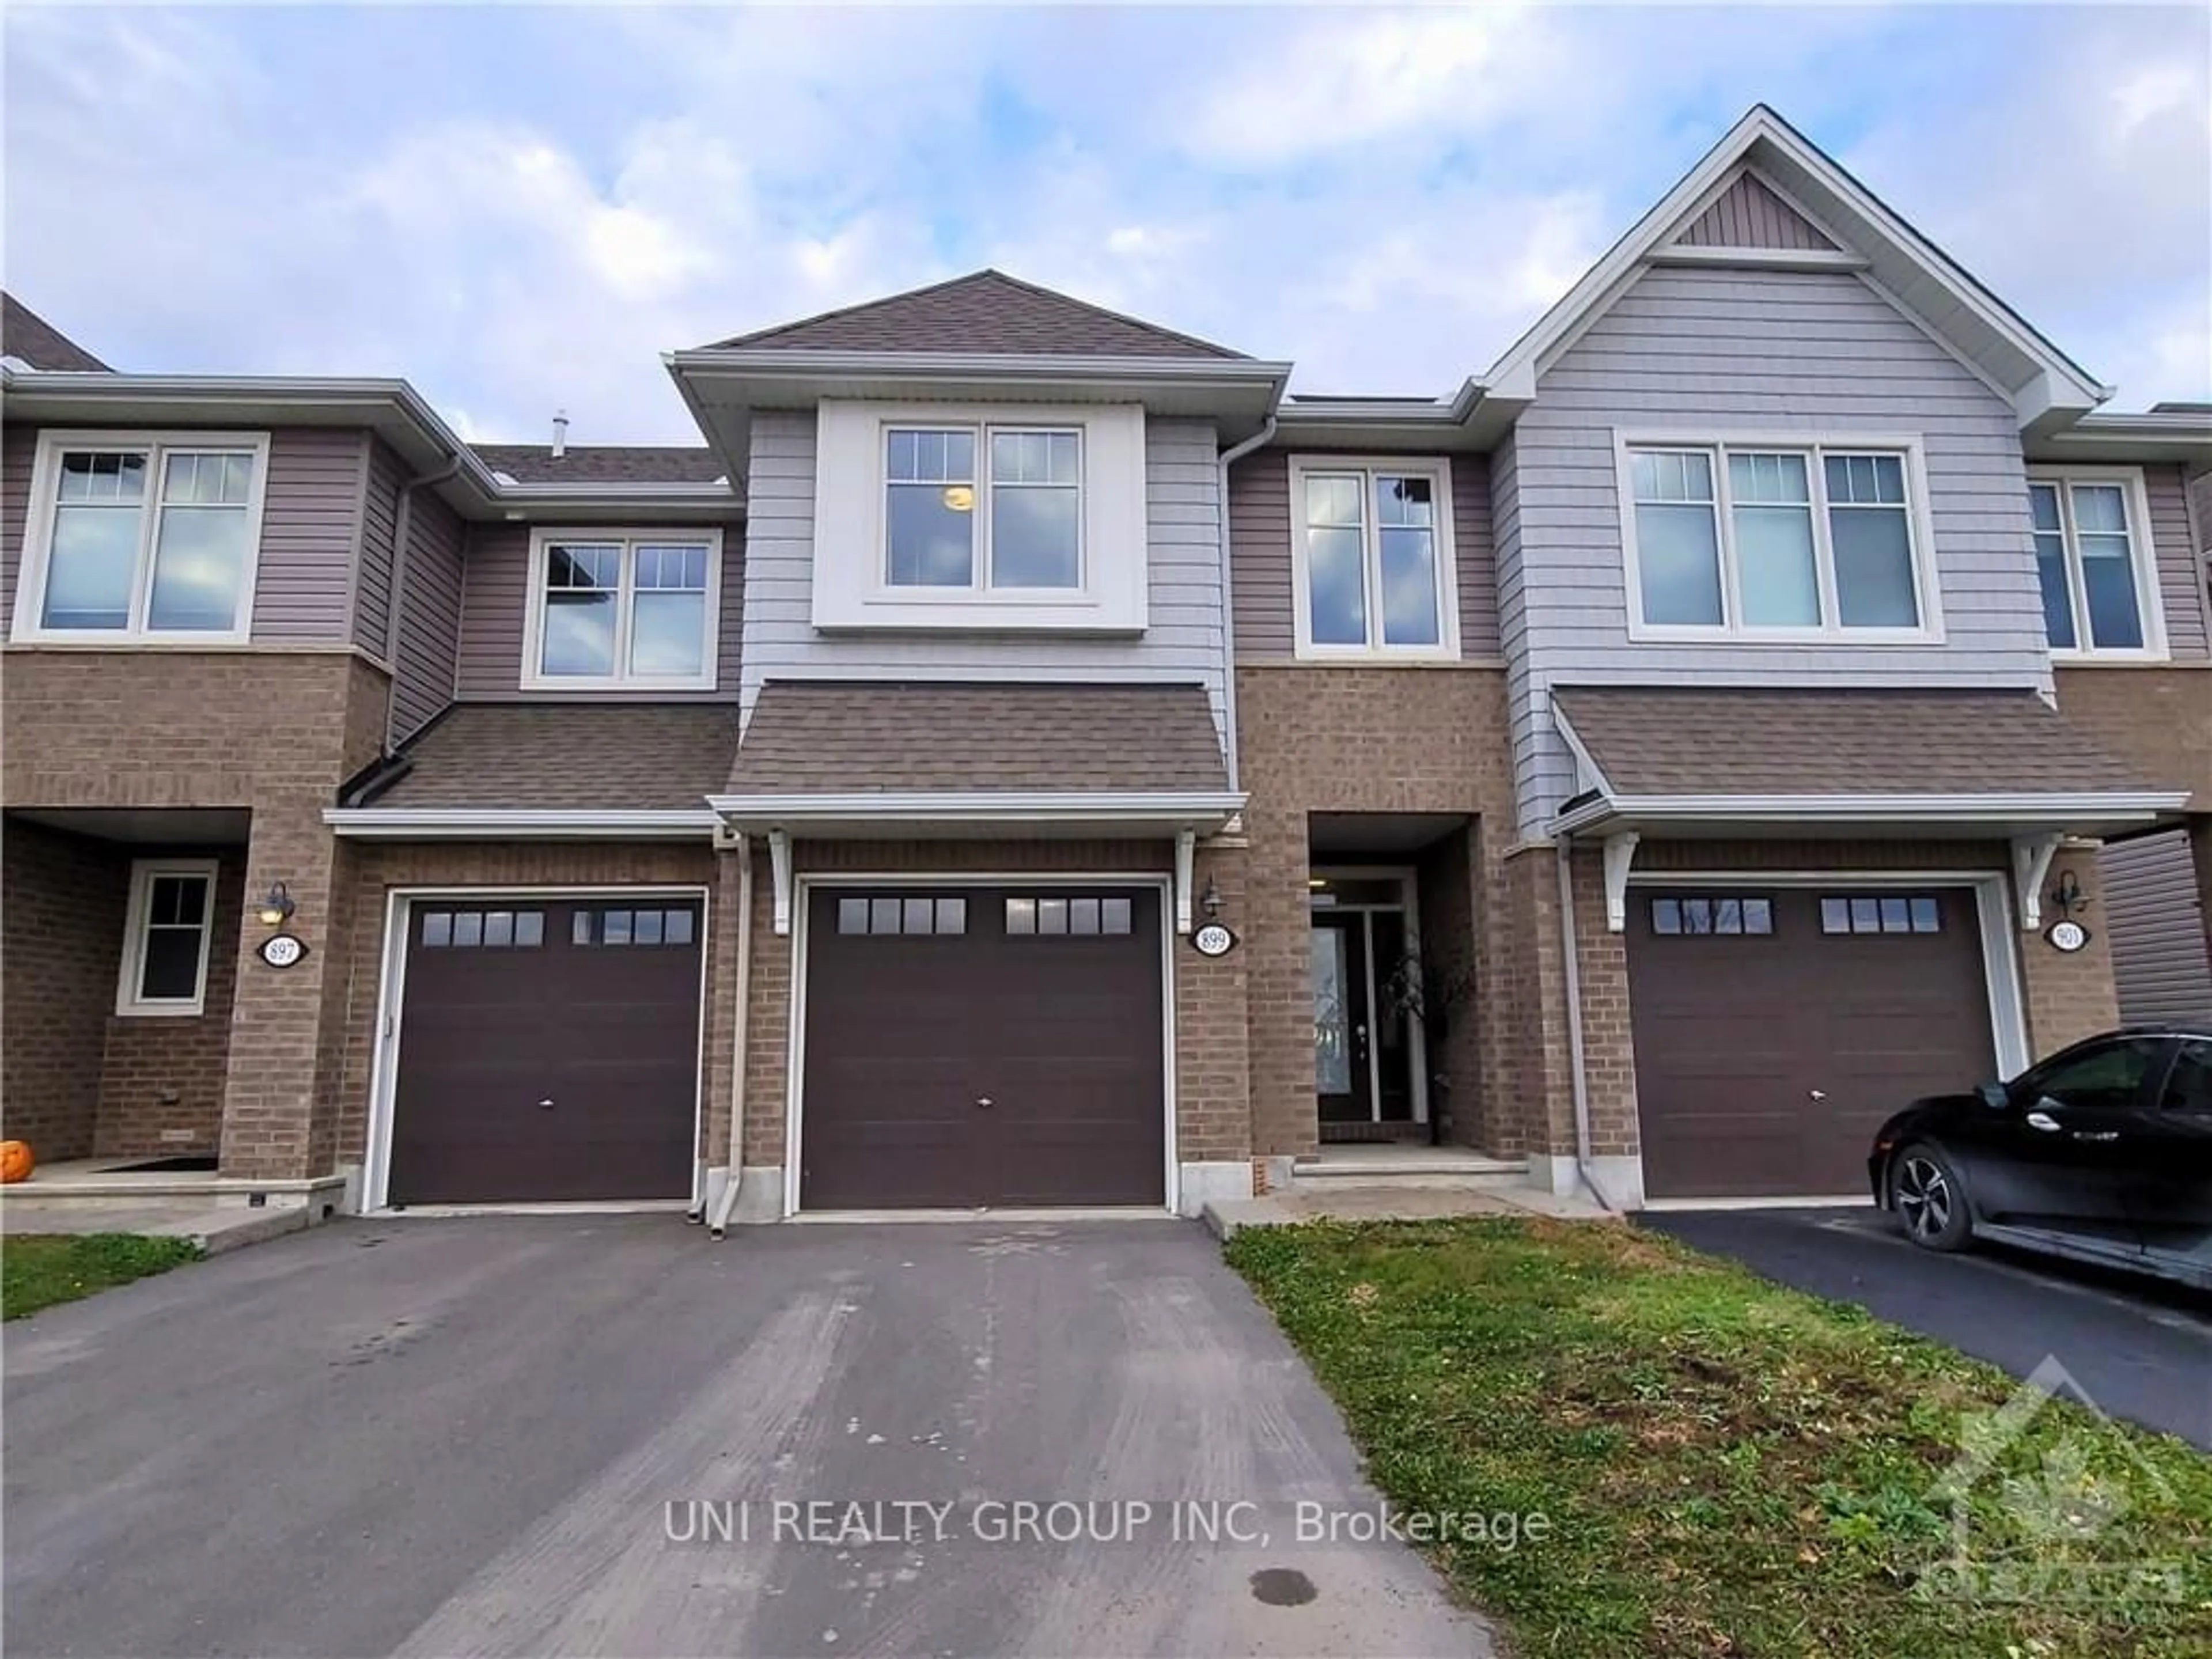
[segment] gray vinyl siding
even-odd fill
[[[253,599],[251,637],[255,643],[344,643],[354,638],[349,614],[353,568],[360,542],[362,470],[368,464],[368,434],[356,430],[280,429],[271,434],[259,562]]]
[[[1295,657],[1294,566],[1289,483],[1290,451],[1269,449],[1235,464],[1230,481],[1232,597],[1237,655],[1243,660],[1283,660]],[[1492,659],[1499,653],[1497,557],[1492,536],[1491,466],[1487,458],[1478,453],[1449,456],[1455,569],[1462,656]]]
[[[2207,572],[2193,537],[2184,468],[2176,465],[2145,467],[2145,483],[2169,653],[2176,660],[2203,660],[2212,654],[2212,638],[2208,638]]]
[[[1576,682],[1778,685],[2051,686],[2027,516],[2025,468],[2014,413],[2007,402],[1851,274],[1659,268],[1650,270],[1546,371],[1515,432],[1517,569],[1507,602],[1525,653],[1528,686],[1514,704],[1522,827],[1539,831],[1572,784],[1572,763],[1549,720],[1548,687]],[[1616,430],[1916,434],[1922,441],[1935,546],[1918,554],[1934,558],[1944,639],[1928,645],[1632,642],[1614,446]]]
[[[443,709],[453,699],[461,618],[465,526],[459,516],[431,489],[416,490],[410,510],[394,671],[392,742],[399,743]]]
[[[811,623],[817,428],[813,414],[778,412],[755,416],[747,481],[749,540],[745,568],[742,686],[747,712],[769,680],[801,678],[933,678],[968,680],[1200,683],[1206,686],[1218,729],[1223,717],[1223,595],[1219,551],[1218,448],[1210,422],[1158,419],[1146,424],[1149,622],[1144,635],[1133,639],[818,635]]]
[[[360,564],[354,603],[354,642],[381,660],[385,654],[389,630],[396,546],[395,542],[398,493],[406,479],[403,467],[388,446],[374,437],[368,442],[368,471],[363,492]]]
[[[738,695],[743,625],[739,597],[744,591],[746,554],[744,527],[738,524],[723,524],[716,690],[708,692],[590,690],[586,689],[525,691],[520,689],[527,614],[531,525],[499,523],[471,526],[465,556],[456,686],[461,700],[564,701],[587,700],[684,702],[733,700]],[[670,535],[696,534],[701,526],[670,527]]]
[[[361,535],[362,470],[367,464],[368,435],[358,430],[277,429],[271,434],[250,635],[254,643],[343,643],[355,637],[350,613],[354,562]],[[0,442],[0,617],[11,619],[40,430],[36,428],[10,425]]]
[[[2121,1017],[2124,1022],[2212,1022],[2212,967],[2186,830],[2176,830],[2106,848],[2100,855],[2104,903]]]
[[[1680,246],[1796,251],[1834,250],[1835,243],[1796,212],[1753,175],[1744,172],[1674,240]]]

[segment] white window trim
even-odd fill
[[[817,409],[812,525],[811,624],[822,631],[869,630],[1141,634],[1147,628],[1151,538],[1145,410],[1138,404],[905,404],[852,399],[824,399]],[[982,585],[986,536],[976,536],[978,580],[964,587],[891,586],[888,580],[887,432],[893,428],[962,428],[978,433],[978,494],[988,490],[986,430],[1057,429],[1080,432],[1079,538],[1082,586],[1065,588],[992,588]]]
[[[1304,659],[1369,662],[1456,660],[1461,652],[1451,468],[1448,457],[1349,454],[1294,454],[1288,462],[1296,656]],[[1381,642],[1380,544],[1372,480],[1377,472],[1433,477],[1437,486],[1437,556],[1440,640],[1435,645],[1389,645]],[[1309,475],[1364,473],[1362,552],[1365,613],[1371,641],[1359,645],[1316,644],[1312,636],[1312,611],[1304,494]]]
[[[133,860],[115,1008],[118,1016],[137,1018],[191,1018],[202,1016],[214,939],[219,867],[217,860],[208,859],[154,859]],[[165,877],[199,878],[206,882],[206,898],[195,988],[190,999],[144,999],[138,995],[147,937],[150,897],[155,880]]]
[[[2164,619],[2158,560],[2144,471],[2138,465],[2031,465],[2027,469],[2027,482],[2057,486],[2077,644],[2072,647],[2047,647],[2052,661],[2062,664],[2162,661],[2171,657]],[[2145,641],[2140,647],[2101,647],[2092,645],[2080,549],[2075,526],[2070,484],[2119,484],[2128,526],[2130,556]]]
[[[250,638],[262,543],[270,441],[268,432],[52,428],[40,432],[35,455],[10,637],[15,642],[105,644],[121,647],[143,643],[218,645],[244,643]],[[150,592],[155,539],[159,521],[163,453],[169,450],[250,452],[253,459],[253,481],[246,507],[247,560],[234,628],[224,630],[155,629],[139,623],[119,629],[56,629],[41,624],[57,507],[62,453],[67,451],[127,450],[146,452],[149,462],[131,617],[143,619]]]
[[[530,691],[713,691],[718,688],[723,535],[719,528],[586,526],[534,527],[531,536],[520,689]],[[639,676],[624,673],[623,665],[629,651],[636,548],[640,544],[675,546],[705,545],[708,553],[702,674],[695,676]],[[615,623],[615,670],[605,676],[547,675],[540,668],[550,546],[571,542],[580,544],[620,544],[623,548]]]
[[[1917,434],[1890,433],[1616,429],[1613,434],[1616,483],[1626,575],[1629,639],[1639,642],[1879,646],[1942,644],[1944,635],[1923,441]],[[1632,451],[1653,448],[1704,451],[1712,457],[1722,581],[1723,621],[1717,625],[1653,624],[1644,621]],[[1800,453],[1808,457],[1816,573],[1824,620],[1818,627],[1748,627],[1740,623],[1741,594],[1726,457],[1735,450]],[[1897,454],[1905,460],[1907,525],[1920,622],[1915,628],[1847,628],[1840,623],[1823,452]]]
[[[878,485],[885,508],[895,482],[889,477],[888,444],[893,431],[960,432],[974,439],[975,477],[968,486],[975,495],[971,510],[971,574],[967,585],[895,584],[890,579],[890,514],[879,511],[877,592],[900,603],[948,600],[963,604],[994,600],[1025,604],[1090,603],[1089,552],[1084,509],[1090,489],[1087,475],[1088,434],[1082,422],[977,418],[923,421],[893,417],[878,423]],[[1000,434],[1073,434],[1078,448],[1077,580],[1065,586],[1018,586],[995,582],[993,492],[997,484],[991,476],[990,448],[993,436]],[[1064,485],[1009,483],[1005,488],[1068,488]]]

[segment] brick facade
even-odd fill
[[[1249,793],[1246,938],[1253,1152],[1262,1156],[1308,1152],[1317,1144],[1310,971],[1310,821],[1314,813],[1431,813],[1459,815],[1464,823],[1425,858],[1437,885],[1437,915],[1423,915],[1424,948],[1474,970],[1466,1007],[1475,1025],[1449,1030],[1430,1059],[1455,1139],[1487,1149],[1508,1144],[1518,1107],[1509,1044],[1517,1036],[1490,991],[1517,951],[1500,867],[1511,844],[1514,809],[1504,670],[1474,665],[1352,668],[1254,665],[1237,669],[1242,785]]]
[[[0,1127],[8,1138],[27,1140],[42,1162],[91,1156],[94,1149],[107,1036],[115,1001],[127,895],[127,860],[113,845],[22,822],[8,824],[0,848],[0,958],[7,974],[3,998],[0,998]]]
[[[256,924],[237,929],[222,972],[233,985],[219,1117],[224,1173],[289,1179],[327,1171],[335,1145],[334,1103],[345,1022],[342,981],[331,971],[351,933],[340,877],[346,855],[320,819],[340,783],[380,752],[388,676],[350,650],[9,648],[4,656],[5,700],[0,700],[0,804],[64,816],[132,809],[136,834],[161,821],[143,815],[172,810],[245,813],[249,829],[241,892],[256,895],[282,879],[299,907],[290,927],[310,945],[307,957],[289,970],[271,969],[255,954],[265,932]],[[201,1126],[179,1096],[177,1123],[169,1123],[164,1074],[199,1075],[213,1047],[200,1022],[170,1021],[167,1039],[151,1029],[131,1032],[117,1081],[130,1103],[128,1150],[141,1150],[140,1128]]]

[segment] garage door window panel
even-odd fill
[[[1662,938],[1770,935],[1774,932],[1772,900],[1768,896],[1662,896],[1650,900],[1651,933]]]
[[[1820,899],[1820,925],[1824,935],[1932,934],[1942,931],[1942,906],[1933,895],[1890,895],[1826,896]]]

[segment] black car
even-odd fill
[[[1875,1203],[1896,1212],[1911,1242],[1933,1250],[1959,1250],[1976,1237],[2155,1274],[2212,1289],[2212,1028],[2135,1027],[2091,1038],[2056,1054],[2008,1082],[1986,1083],[1973,1093],[1923,1098],[1889,1119],[1876,1135],[1868,1164]]]

